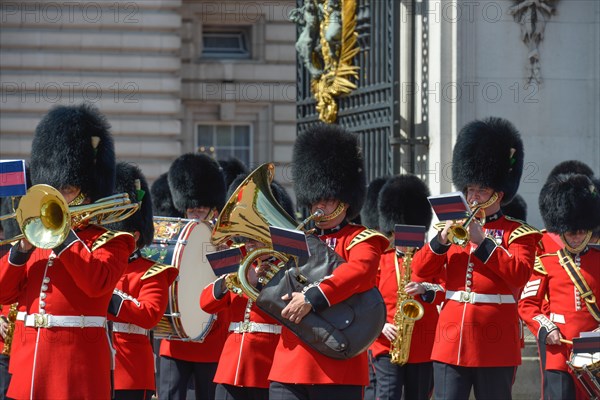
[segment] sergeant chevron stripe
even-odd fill
[[[539,289],[541,282],[541,278],[539,279],[533,280],[528,282],[524,288],[521,297],[521,299],[536,295]]]

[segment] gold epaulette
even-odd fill
[[[157,275],[162,272],[166,270],[172,268],[176,268],[173,266],[159,263],[155,263],[147,270],[141,278],[141,280],[144,280],[153,276]]]
[[[555,255],[555,253],[551,253],[547,254],[544,254],[540,256],[536,256],[535,259],[534,268],[532,269],[538,273],[543,275],[547,275],[547,272],[542,262],[541,261],[541,257],[545,257],[551,255]]]
[[[524,236],[531,234],[541,234],[541,232],[537,229],[520,220],[511,217],[505,216],[507,220],[520,223],[521,225],[516,229],[512,232],[508,240],[508,244],[510,244],[515,240]]]
[[[373,229],[364,229],[366,230],[362,231],[355,236],[345,250],[349,250],[356,245],[372,237],[374,237],[379,236],[383,238],[387,241],[388,239],[381,233]]]
[[[115,231],[108,230],[95,240],[92,246],[92,251],[96,250],[116,237],[123,235],[128,235],[133,237],[134,236],[127,232]]]

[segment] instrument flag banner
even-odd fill
[[[424,246],[425,239],[426,226],[408,225],[395,224],[394,237],[395,246],[409,247],[420,248]]]
[[[573,338],[573,345],[572,349],[573,353],[596,353],[600,352],[600,332],[581,332],[580,335],[582,336]]]
[[[232,248],[225,250],[211,253],[207,253],[206,256],[216,276],[219,276],[238,271],[242,255],[240,248]]]
[[[270,226],[269,227],[274,250],[297,257],[301,260],[307,259],[310,255],[305,232],[292,229],[281,228]]]
[[[462,192],[453,192],[434,196],[429,196],[428,198],[433,210],[440,221],[463,219],[468,217],[470,213],[470,209]]]
[[[0,160],[0,197],[18,196],[22,196],[26,194],[27,190],[25,175],[25,160]]]

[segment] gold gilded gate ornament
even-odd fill
[[[327,123],[334,123],[337,118],[338,109],[336,98],[352,92],[357,87],[350,79],[357,79],[359,67],[352,65],[352,60],[359,51],[357,43],[356,20],[356,0],[304,0],[303,6],[292,10],[290,14],[290,19],[302,28],[295,46],[296,50],[304,65],[311,75],[311,90],[316,101],[316,108],[319,113],[319,119]]]

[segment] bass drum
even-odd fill
[[[600,352],[595,353],[572,353],[570,359],[567,363],[575,375],[587,392],[591,399],[600,399]]]
[[[169,300],[166,313],[154,329],[154,338],[202,342],[209,332],[217,316],[204,312],[200,307],[199,302],[201,293],[205,286],[217,279],[205,255],[216,250],[211,243],[211,228],[208,223],[196,220],[164,217],[154,217],[154,241],[152,245],[145,248],[141,253],[146,257],[158,262],[176,267],[179,271],[179,276],[169,289]]]

